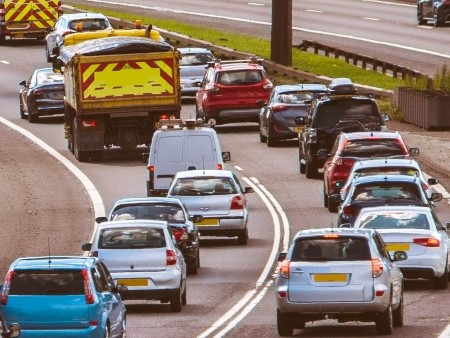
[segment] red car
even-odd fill
[[[359,160],[377,158],[407,158],[411,155],[419,155],[419,148],[407,148],[400,134],[396,132],[364,131],[363,132],[341,133],[337,138],[329,155],[326,150],[319,150],[319,156],[326,159],[323,169],[324,174],[323,187],[324,205],[330,212],[336,212],[338,205],[330,198],[334,194],[339,194],[343,184],[347,179],[354,163]]]
[[[260,102],[266,102],[273,88],[273,84],[268,78],[260,59],[254,58],[247,60],[222,61],[218,60],[208,63],[208,68],[201,84],[201,88],[196,95],[196,110],[197,118],[202,118],[208,125],[215,126],[221,124],[239,122],[259,122]]]

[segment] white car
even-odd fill
[[[226,170],[189,170],[178,172],[175,176],[169,189],[167,197],[178,198],[184,204],[190,215],[198,215],[203,216],[203,221],[196,223],[202,236],[213,236],[238,237],[238,242],[241,246],[247,244],[248,236],[247,222],[248,220],[248,213],[247,202],[245,194],[255,191],[250,187],[242,188],[237,177],[233,172]]]
[[[341,197],[343,201],[351,183],[356,176],[364,176],[382,174],[390,174],[388,175],[397,174],[401,175],[404,174],[417,176],[423,181],[422,185],[428,197],[431,197],[431,195],[434,190],[431,186],[439,183],[439,178],[430,178],[426,179],[424,174],[418,162],[412,159],[396,158],[386,158],[382,159],[378,159],[362,160],[355,162],[349,174],[348,178],[340,191]]]
[[[170,303],[170,312],[180,312],[182,307],[186,302],[186,266],[182,252],[177,246],[166,221],[146,220],[127,220],[125,221],[112,221],[100,223],[96,230],[92,243],[86,243],[82,244],[82,250],[89,251],[90,256],[99,257],[107,267],[115,283],[125,285],[128,289],[120,292],[122,300],[158,300],[162,303]]]
[[[450,242],[446,232],[446,227],[440,222],[432,208],[423,206],[382,206],[362,208],[354,224],[354,228],[367,228],[376,229],[382,237],[390,254],[399,250],[407,252],[409,259],[397,263],[405,278],[423,278],[431,280],[435,289],[446,289],[448,282],[448,274],[450,270],[449,250]]]

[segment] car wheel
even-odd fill
[[[393,326],[396,327],[402,327],[404,324],[404,309],[403,294],[403,290],[402,288],[400,298],[400,302],[398,306],[393,312]]]
[[[391,334],[393,331],[393,319],[392,306],[391,301],[390,301],[386,310],[378,315],[375,322],[377,331],[379,334],[386,335]]]
[[[316,177],[318,173],[318,171],[317,164],[312,162],[307,159],[306,161],[306,165],[305,172],[306,177],[311,179]]]
[[[325,191],[325,186],[323,189],[323,203],[324,207],[328,208],[328,196]]]
[[[442,21],[438,19],[438,16],[436,10],[433,13],[433,23],[435,27],[437,27],[442,26],[443,22]]]
[[[182,295],[181,303],[182,305],[186,305],[187,303],[187,287],[185,287],[185,289]]]
[[[24,111],[22,103],[20,103],[19,108],[20,115],[21,119],[25,119],[28,117],[25,115],[25,111]]]
[[[425,25],[427,22],[427,20],[424,20],[422,14],[422,7],[420,7],[422,6],[418,7],[417,12],[417,16],[418,24],[421,25]]]
[[[260,141],[261,143],[265,143],[267,142],[267,138],[266,137],[262,135],[261,130],[259,136],[260,137]]]
[[[272,137],[271,136],[269,132],[266,139],[266,143],[268,147],[275,147],[277,145],[277,141]]]
[[[447,269],[446,269],[441,277],[433,277],[432,282],[434,290],[435,289],[447,289],[448,287],[448,273]]]
[[[79,136],[77,130],[77,122],[75,117],[73,125],[74,126],[73,135],[73,146],[74,150],[73,152],[76,159],[80,162],[84,162],[88,161],[89,157],[88,153],[79,149]]]
[[[180,286],[176,293],[171,297],[170,302],[170,312],[181,312],[182,302],[182,297],[183,297],[181,289],[181,284]]]
[[[196,260],[197,268],[200,268],[200,251],[201,250],[197,249],[197,258]]]
[[[241,231],[241,232],[238,236],[238,241],[239,245],[246,245],[248,241],[248,228],[246,227],[245,229]]]
[[[338,208],[338,204],[334,202],[333,202],[329,199],[331,198],[327,196],[327,198],[326,196],[328,202],[327,203],[328,210],[329,212],[333,212],[333,213],[337,212]]]
[[[189,274],[196,275],[198,271],[197,270],[197,260],[193,262],[191,262],[191,263],[187,265],[187,273]]]
[[[29,110],[28,115],[28,120],[30,123],[34,123],[38,122],[39,118],[39,116],[37,115],[32,114]]]
[[[276,313],[277,319],[277,330],[279,335],[282,336],[292,336],[294,331],[294,318],[293,314],[289,313],[282,313],[278,308]]]
[[[105,332],[103,337],[105,338],[109,338],[111,337],[110,332],[110,328],[108,323],[105,329]]]

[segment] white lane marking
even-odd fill
[[[450,336],[450,325],[448,325],[445,329],[438,337],[439,338],[449,338]]]
[[[238,166],[234,166],[235,169],[239,171],[243,171],[243,169],[242,168]]]
[[[95,217],[101,216],[105,216],[105,208],[101,197],[94,185],[90,180],[84,173],[65,157],[59,153],[42,140],[30,132],[23,128],[17,125],[2,117],[0,117],[0,122],[4,124],[14,130],[20,133],[42,148],[55,158],[70,170],[81,182],[84,187],[88,193],[93,205],[94,209]]]
[[[264,7],[265,5],[261,3],[248,3],[248,5],[253,6],[259,6]]]
[[[450,59],[450,54],[446,54],[403,45],[381,41],[358,37],[355,37],[350,35],[333,33],[322,31],[306,29],[298,27],[292,27],[293,30],[306,32],[314,34],[330,36],[349,39],[350,40],[361,41],[377,45],[381,45],[401,49],[412,51],[424,54],[432,55],[445,58]],[[240,19],[231,17],[208,14],[186,11],[166,9],[159,7],[154,7],[139,5],[118,3],[120,2],[97,0],[88,0],[89,2],[110,4],[116,6],[122,6],[146,9],[169,12],[173,13],[215,18],[241,22],[271,26],[272,22],[257,21],[245,19]]]
[[[319,13],[323,13],[323,11],[321,10],[313,10],[310,9],[306,10],[306,12]]]
[[[5,64],[9,64],[9,62],[5,60],[0,60],[1,63]]]
[[[363,17],[363,19],[371,21],[381,21],[379,20],[381,19],[377,18]]]
[[[416,5],[404,4],[400,3],[396,3],[387,1],[371,0],[361,0],[364,2],[375,3],[391,5],[395,6],[410,7],[416,7]]]

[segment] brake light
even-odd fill
[[[290,264],[290,260],[286,259],[281,262],[279,271],[281,276],[287,279],[289,278]]]
[[[422,181],[422,187],[424,191],[427,191],[430,187],[427,182]]]
[[[149,181],[152,186],[153,186],[154,180],[154,174],[155,168],[154,166],[150,166],[148,167],[149,173]]]
[[[336,239],[340,237],[338,234],[325,234],[324,233],[323,238],[328,239]]]
[[[187,240],[189,238],[186,230],[182,228],[176,228],[178,229],[173,229],[172,232],[174,236],[177,241],[178,242],[182,240]]]
[[[243,209],[244,205],[244,202],[242,197],[238,195],[239,196],[234,196],[232,199],[230,209],[234,210],[239,209]]]
[[[84,270],[84,268],[81,272],[83,278],[84,284],[85,300],[86,304],[93,304],[95,299],[94,295],[92,291],[91,284],[87,270]]]
[[[345,206],[342,211],[343,215],[344,216],[346,217],[357,216],[358,213],[358,209],[355,207],[351,205],[347,205],[349,206]]]
[[[222,170],[223,168],[222,164],[217,164],[216,167],[217,170]]]
[[[287,110],[289,107],[285,105],[276,105],[272,106],[272,109],[273,113],[281,112]]]
[[[345,168],[350,168],[354,165],[355,161],[355,159],[349,158],[343,158],[341,157],[337,159],[336,164],[340,166],[347,167]]]
[[[14,271],[9,271],[6,276],[4,284],[2,288],[1,295],[1,303],[2,305],[6,305],[7,303],[9,293],[11,282],[11,280],[14,274]]]
[[[96,127],[97,125],[97,121],[93,120],[85,120],[81,121],[81,126],[84,127]]]
[[[379,258],[376,258],[372,259],[372,272],[373,278],[377,278],[377,277],[381,276],[381,275],[383,271],[383,266],[381,261]]]
[[[167,251],[166,249],[166,265],[175,265],[177,262],[177,258],[176,253],[172,250],[168,249]]]
[[[429,238],[414,238],[413,241],[416,244],[427,247],[438,247],[440,246],[440,242],[438,239],[431,237],[427,237]]]

